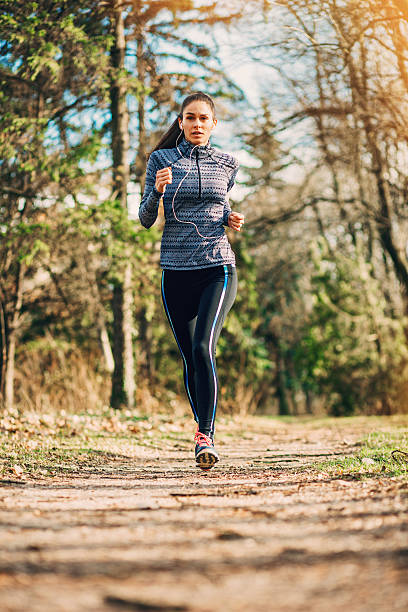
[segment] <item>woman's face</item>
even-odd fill
[[[179,119],[180,128],[184,130],[185,138],[194,145],[205,145],[207,144],[212,131],[218,121],[213,116],[211,108],[206,101],[198,100],[192,102],[185,107],[182,120]]]

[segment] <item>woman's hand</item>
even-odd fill
[[[157,171],[156,175],[156,179],[155,186],[159,193],[164,193],[165,191],[166,185],[172,183],[172,171],[170,166],[165,168]]]
[[[241,231],[241,227],[243,226],[244,222],[244,215],[240,213],[232,211],[229,215],[228,220],[228,226],[236,231]]]

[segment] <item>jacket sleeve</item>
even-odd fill
[[[156,177],[156,173],[159,168],[154,152],[149,158],[147,165],[145,185],[144,191],[139,209],[139,219],[144,227],[149,228],[153,225],[157,218],[158,214],[158,208],[160,200],[163,194],[157,191],[155,185]]]
[[[229,172],[229,176],[227,188],[228,193],[234,185],[236,176],[239,168],[239,162],[234,158],[232,158],[233,166],[227,169],[231,172]],[[231,211],[231,207],[227,198],[224,203],[223,222],[224,225],[228,226],[228,218]]]
[[[230,177],[228,182],[227,191],[230,191],[233,186],[235,182],[235,180],[239,167],[239,162],[234,158],[232,158],[233,163],[233,167],[231,169]]]

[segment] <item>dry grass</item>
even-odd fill
[[[83,412],[95,406],[100,407],[108,404],[110,389],[110,375],[101,368],[101,356],[95,353],[82,351],[73,344],[57,341],[49,335],[42,340],[25,346],[18,356],[16,367],[15,386],[15,394],[16,406],[21,413],[28,411],[48,412],[52,411]]]

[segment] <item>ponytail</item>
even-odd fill
[[[199,100],[206,102],[211,109],[214,120],[215,118],[215,107],[214,102],[211,97],[203,92],[199,91],[191,94],[185,98],[182,104],[180,113],[167,131],[162,137],[152,152],[160,149],[171,148],[175,148],[180,138],[183,131],[179,128],[179,119],[182,119],[184,109],[192,102]]]
[[[179,126],[179,115],[167,131],[162,137],[156,146],[151,152],[161,149],[173,148],[176,147],[179,138],[182,132]]]

